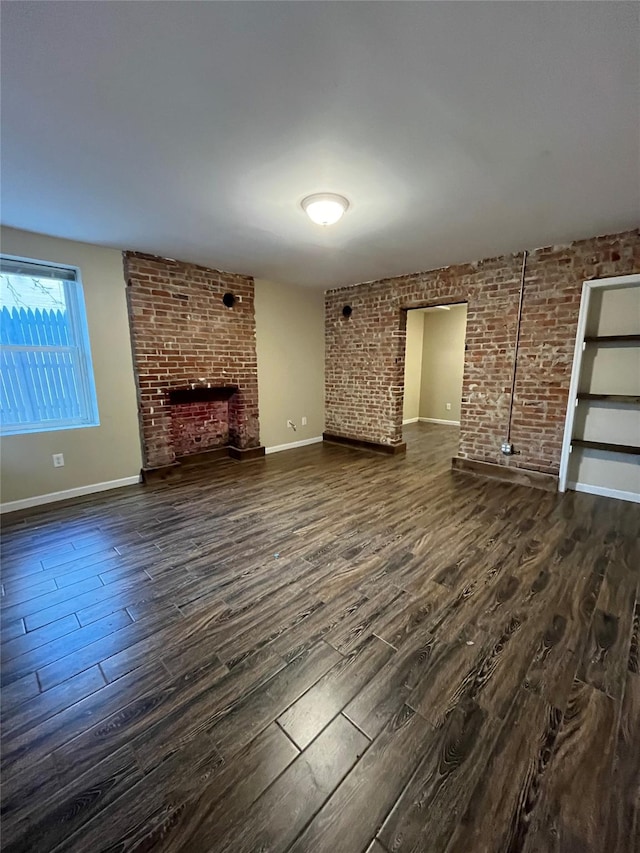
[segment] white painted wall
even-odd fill
[[[306,442],[321,437],[324,429],[324,294],[322,290],[298,287],[257,279],[255,285],[256,335],[261,442],[267,449],[280,448],[287,444]],[[290,418],[298,427],[295,432],[286,424]],[[301,423],[304,416],[307,420],[306,426]]]
[[[424,331],[423,342],[420,405],[420,418],[460,422],[462,388],[464,364],[467,306],[463,304],[452,306],[449,311],[437,310],[424,312]],[[451,410],[446,409],[447,403],[451,404]]]
[[[0,248],[4,254],[80,267],[84,293],[100,420],[100,426],[8,436],[2,438],[0,455],[1,497],[2,504],[106,483],[137,480],[142,464],[138,424],[136,396],[121,252],[114,250],[3,227],[0,232]],[[52,453],[64,453],[65,467],[53,468]]]

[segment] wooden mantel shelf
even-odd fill
[[[185,387],[170,389],[168,393],[169,401],[172,405],[179,404],[214,401],[224,401],[229,400],[231,396],[239,390],[237,386],[217,386],[197,385]]]
[[[571,443],[573,446],[585,448],[632,455],[640,455],[640,446],[624,445],[605,442],[592,441],[581,439],[572,438]]]

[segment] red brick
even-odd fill
[[[124,263],[140,414],[140,422],[145,468],[170,464],[175,458],[230,443],[241,448],[259,446],[259,425],[253,279],[178,261],[132,252],[124,252]],[[240,389],[229,401],[171,406],[168,401],[168,389],[199,384],[201,379],[212,385],[236,385]],[[229,291],[242,298],[230,310],[221,302],[224,293]]]
[[[459,456],[505,464],[499,448],[506,435],[517,316],[522,255],[517,254],[329,291],[326,295],[326,430],[339,435],[397,445],[402,439],[402,395],[397,389],[403,388],[406,315],[403,309],[456,302],[468,302],[467,345],[463,383]],[[534,250],[528,256],[511,438],[519,453],[508,460],[508,464],[557,474],[558,469],[583,280],[640,272],[640,231],[635,231]],[[346,320],[341,310],[348,303],[354,311]]]

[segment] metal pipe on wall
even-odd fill
[[[528,252],[525,250],[523,254],[519,298],[516,332],[515,347],[513,361],[512,378],[509,407],[508,424],[506,438],[502,445],[502,453],[505,455],[511,455],[515,452],[511,440],[511,433],[515,390],[516,384],[517,363],[522,315],[526,267]]]

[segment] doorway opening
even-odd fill
[[[467,314],[467,302],[454,304],[412,309],[407,310],[403,415],[403,432],[412,432],[404,428],[411,424],[438,424],[458,428],[460,423],[465,354],[465,345]]]

